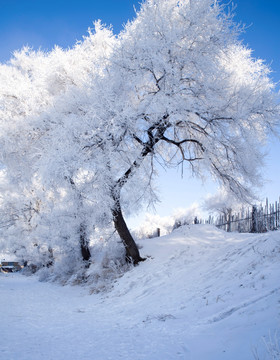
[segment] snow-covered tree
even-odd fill
[[[115,100],[106,108],[105,121],[110,118],[111,128],[116,129],[121,143],[117,146],[130,146],[128,163],[126,172],[119,177],[113,188],[114,192],[115,209],[120,210],[119,198],[133,175],[141,166],[143,161],[148,158],[160,161],[164,165],[188,163],[195,174],[201,176],[208,170],[225,188],[234,192],[237,197],[248,199],[252,194],[251,188],[259,184],[260,177],[259,170],[262,164],[263,155],[261,151],[261,145],[270,129],[274,126],[279,113],[272,92],[273,86],[268,77],[268,70],[261,61],[252,59],[251,52],[239,42],[231,20],[224,15],[218,2],[214,1],[148,1],[144,3],[135,21],[127,25],[124,32],[120,34],[118,47],[114,52],[114,59],[111,69],[111,77],[106,79],[109,85],[110,94],[115,94]]]
[[[217,193],[213,194],[214,195],[209,195],[205,198],[203,206],[204,208],[212,213],[217,213],[223,216],[224,220],[227,224],[227,231],[230,231],[231,223],[231,219],[234,212],[243,211],[243,207],[246,203],[235,197],[234,193],[226,191],[226,189],[222,187],[218,189]]]
[[[30,188],[36,179],[49,202],[51,193],[65,194],[58,199],[54,195],[51,200],[66,214],[71,211],[74,219],[72,228],[80,245],[87,247],[89,239],[97,228],[108,227],[113,223],[126,248],[126,256],[136,264],[142,260],[136,245],[126,225],[123,214],[128,214],[154,198],[153,184],[156,161],[165,166],[187,164],[196,176],[203,176],[208,173],[239,198],[248,199],[253,195],[252,189],[258,185],[263,158],[262,147],[267,135],[277,124],[279,111],[273,85],[269,78],[269,71],[262,61],[253,59],[250,51],[239,41],[236,27],[219,2],[214,0],[146,0],[134,20],[117,36],[97,22],[96,29],[70,50],[55,49],[47,54],[26,50],[17,53],[10,63],[0,67],[1,134],[0,141],[3,152],[0,160],[15,179]],[[50,221],[57,225],[57,218]]]
[[[144,239],[144,238],[160,236],[170,234],[174,230],[183,225],[192,224],[197,217],[201,218],[201,212],[197,203],[193,203],[190,207],[186,208],[176,208],[170,216],[161,216],[149,213],[146,213],[145,217],[142,223],[138,225],[134,230],[133,228],[133,233],[137,239]]]
[[[244,204],[245,203],[241,201],[236,198],[233,193],[229,193],[223,188],[219,188],[217,192],[218,193],[212,194],[214,195],[209,195],[205,198],[203,206],[205,209],[211,212],[217,212],[224,215],[225,217],[234,211],[238,211]]]

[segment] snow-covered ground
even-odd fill
[[[229,234],[207,225],[183,226],[168,236],[140,241],[142,256],[149,256],[147,260],[116,280],[113,289],[105,293],[89,294],[88,287],[74,286],[61,286],[57,284],[40,282],[36,276],[27,277],[19,274],[0,274],[0,357],[4,359],[35,360],[90,359],[95,360],[124,359],[170,360],[174,359],[213,360],[225,359],[229,360],[270,359],[263,337],[269,347],[269,338],[280,337],[280,231],[261,234]]]

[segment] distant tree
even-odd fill
[[[262,146],[268,133],[275,128],[279,115],[279,109],[268,69],[261,60],[254,60],[250,52],[238,39],[238,30],[219,2],[214,0],[146,0],[135,18],[117,37],[97,22],[95,31],[72,49],[64,51],[58,48],[47,54],[24,50],[16,54],[9,64],[1,67],[0,111],[2,127],[0,142],[4,150],[0,160],[18,180],[27,184],[36,177],[46,193],[62,192],[71,205],[68,209],[75,209],[75,227],[82,230],[84,240],[98,227],[108,227],[112,222],[126,248],[126,255],[135,265],[143,260],[124,220],[124,214],[135,211],[143,203],[154,198],[153,183],[156,161],[167,167],[187,163],[194,174],[201,177],[208,173],[239,198],[247,200],[254,195],[252,189],[260,183],[260,169],[263,164]],[[19,177],[19,163],[22,172]],[[59,203],[64,203],[61,195]]]
[[[245,203],[245,202],[240,200],[236,198],[232,192],[228,192],[225,188],[220,188],[216,194],[211,195],[207,196],[205,200],[203,205],[205,209],[211,212],[221,214],[224,218],[224,220],[227,224],[227,231],[230,231],[232,213],[241,210]]]

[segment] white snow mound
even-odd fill
[[[16,359],[92,359],[96,360],[115,359],[125,359],[170,360],[174,359],[211,360],[225,359],[229,360],[268,359],[273,351],[277,352],[277,344],[280,334],[280,290],[280,231],[261,234],[247,234],[227,233],[209,225],[182,226],[169,236],[139,241],[142,256],[147,256],[147,260],[125,274],[115,282],[112,290],[106,293],[89,295],[88,289],[39,282],[36,277],[25,277],[18,274],[1,274],[0,279],[1,338],[0,349],[3,358]]]

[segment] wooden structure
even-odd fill
[[[249,232],[259,233],[269,231],[276,230],[280,228],[280,199],[274,203],[270,204],[269,203],[267,198],[265,205],[254,206],[251,208],[246,209],[242,209],[239,213],[231,213],[226,216],[221,215],[218,219],[214,220],[214,225],[226,231]]]
[[[16,272],[22,269],[22,266],[17,262],[12,262],[2,261],[0,265],[1,272],[7,273],[12,272]]]

